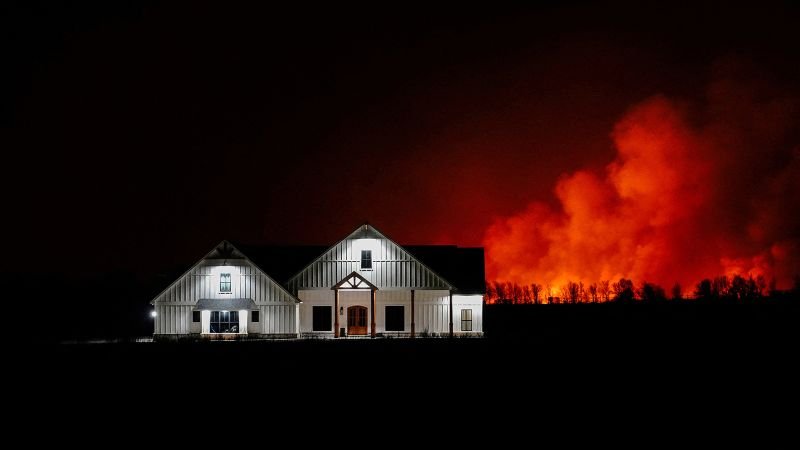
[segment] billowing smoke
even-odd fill
[[[723,274],[760,275],[775,282],[778,288],[789,288],[800,271],[798,264],[800,245],[800,147],[798,143],[798,111],[796,98],[775,91],[768,83],[725,77],[711,84],[702,105],[656,95],[634,106],[617,123],[611,135],[617,153],[615,159],[604,168],[589,168],[560,176],[554,191],[560,206],[554,208],[536,200],[514,216],[496,218],[484,236],[488,279],[562,286],[568,281],[592,282],[624,278],[658,283],[668,288],[677,282],[689,289],[701,279]]]

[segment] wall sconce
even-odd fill
[[[343,308],[341,305],[340,308],[339,315],[343,315]]]

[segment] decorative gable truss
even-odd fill
[[[375,290],[378,288],[362,276],[356,272],[353,272],[341,281],[333,286],[331,289],[366,289]]]

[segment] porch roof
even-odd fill
[[[221,311],[250,310],[256,310],[258,309],[254,301],[249,298],[217,298],[213,299],[205,298],[200,298],[197,302],[193,309],[194,310],[214,310]]]

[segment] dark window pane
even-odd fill
[[[231,276],[232,275],[223,273],[224,274],[220,274],[220,292],[231,292]]]
[[[259,322],[260,318],[260,311],[252,311],[251,314],[251,321],[254,322]]]
[[[192,314],[192,322],[196,323],[201,321],[201,311],[193,311]]]
[[[312,322],[312,331],[331,331],[331,322],[332,306],[313,306]]]
[[[461,314],[462,321],[461,322],[461,331],[472,331],[472,309],[462,309]]]
[[[386,331],[404,331],[404,306],[386,306],[385,311],[385,327]]]
[[[371,250],[362,250],[361,253],[361,269],[371,269],[372,265]]]
[[[239,316],[238,311],[211,311],[210,328],[210,333],[238,333],[239,329],[239,322],[238,324]]]

